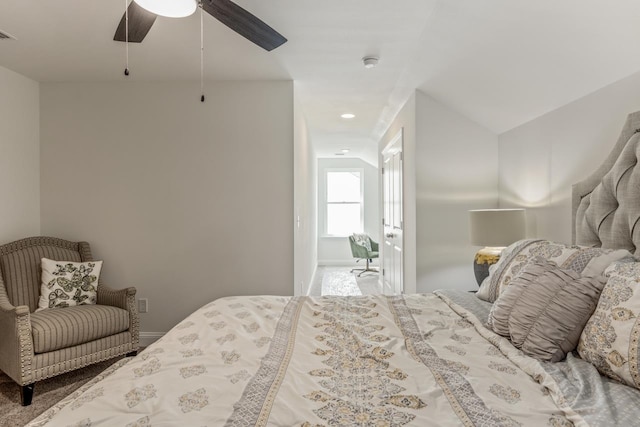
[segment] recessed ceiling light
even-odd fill
[[[347,119],[351,119],[355,118],[355,114],[349,113],[345,113],[341,115],[342,118]]]
[[[343,153],[348,153],[350,150],[347,148],[345,148],[341,150]]]

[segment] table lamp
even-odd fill
[[[525,209],[482,209],[469,211],[469,227],[471,244],[477,246],[484,246],[476,254],[474,260],[474,273],[479,286],[488,275],[490,266],[498,262],[502,249],[513,243],[526,237]]]

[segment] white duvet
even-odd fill
[[[584,422],[564,402],[535,361],[521,354],[506,341],[485,330],[469,312],[435,295],[412,295],[408,296],[326,297],[236,297],[217,300],[193,313],[158,341],[130,360],[121,361],[98,378],[33,421],[29,426],[305,426],[457,426],[461,425],[508,426],[564,426]]]

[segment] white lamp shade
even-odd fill
[[[469,220],[470,240],[471,244],[477,246],[504,247],[519,240],[524,239],[526,234],[525,209],[484,209],[482,210],[469,210]]]
[[[197,8],[197,0],[133,0],[141,7],[157,15],[174,18],[185,17],[194,13]]]

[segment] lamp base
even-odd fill
[[[489,274],[489,267],[499,261],[501,252],[505,247],[485,247],[477,252],[474,258],[474,265],[473,263],[474,273],[479,287]]]

